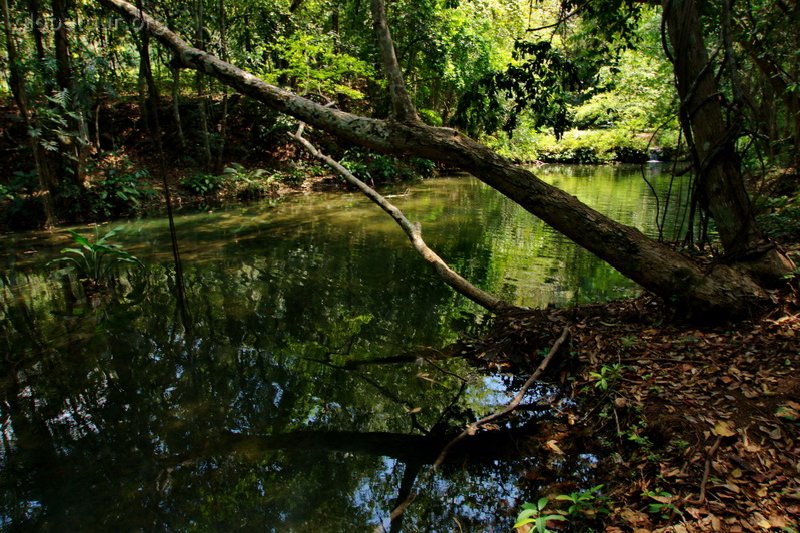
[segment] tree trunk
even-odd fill
[[[182,125],[182,120],[180,112],[180,68],[173,68],[172,95],[172,103],[175,125],[180,147],[184,151],[186,147],[186,141]]]
[[[226,139],[228,114],[228,86],[223,84],[222,86],[223,90],[222,111],[219,126],[219,143],[216,161],[214,166],[215,172],[221,172],[223,168]],[[219,0],[218,4],[219,16],[220,46],[220,55],[222,60],[228,62],[228,57],[226,35],[226,16],[224,0]]]
[[[203,70],[197,70],[195,78],[195,84],[198,100],[198,109],[203,146],[204,163],[207,169],[211,163],[212,158],[208,125],[208,118],[203,74]],[[202,50],[205,46],[203,23],[204,19],[203,0],[195,0],[195,38],[198,48]]]
[[[145,26],[141,26],[138,37],[140,61],[139,64],[140,98],[143,105],[141,110],[147,132],[151,135],[158,135],[156,124],[158,120],[157,116],[160,99],[159,91],[152,72],[152,64],[150,54],[150,34]],[[143,10],[143,4],[142,0],[137,0],[136,4],[138,9]]]
[[[735,146],[739,130],[727,127],[722,112],[722,95],[717,85],[714,70],[705,47],[698,10],[694,0],[664,0],[664,16],[670,43],[673,50],[674,68],[681,105],[681,117],[683,129],[693,150],[701,203],[714,219],[728,262],[747,261],[749,269],[763,278],[781,278],[789,268],[789,262],[764,237],[757,226],[741,172],[741,162]]]
[[[203,51],[193,48],[153,18],[145,15],[145,20],[154,35],[174,53],[181,64],[213,76],[244,94],[262,102],[275,109],[351,142],[387,153],[425,157],[471,173],[582,246],[608,262],[623,274],[649,290],[701,317],[712,318],[746,314],[767,298],[765,292],[746,275],[726,265],[719,264],[706,271],[679,253],[648,238],[638,230],[616,222],[582,203],[573,196],[540,180],[531,172],[514,164],[452,129],[431,127],[420,123],[403,123],[393,120],[376,120],[331,109],[266,83],[262,80]],[[98,0],[129,19],[137,16],[136,8],[123,0]]]
[[[43,42],[43,37],[41,29],[39,26],[40,22],[41,12],[40,5],[38,0],[29,0],[28,5],[29,13],[31,20],[31,28],[33,36],[37,58],[40,61],[44,61],[46,56]],[[46,84],[49,80],[45,80]]]
[[[419,118],[406,88],[400,67],[398,63],[386,18],[384,0],[371,0],[371,6],[373,23],[388,83],[389,93],[392,104],[392,114],[395,119],[404,122],[419,122]]]
[[[56,223],[52,202],[57,188],[57,181],[53,171],[52,163],[46,151],[38,141],[38,139],[30,134],[31,129],[31,121],[24,79],[19,68],[19,58],[11,24],[10,13],[7,0],[2,0],[2,11],[7,54],[8,53],[9,85],[23,121],[29,134],[28,139],[34,160],[40,187],[43,193],[42,197],[45,216],[45,226],[50,227]]]
[[[55,27],[55,34],[54,38],[56,63],[56,78],[58,86],[62,90],[71,88],[71,70],[68,39],[67,24],[67,12],[65,0],[52,0],[52,8]]]

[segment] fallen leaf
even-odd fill
[[[734,493],[739,494],[742,490],[737,486],[731,483],[727,483],[723,485],[720,485],[720,487],[725,488]]]
[[[715,424],[713,431],[714,434],[721,437],[731,437],[736,435],[731,422],[727,421],[720,421]]]
[[[546,442],[546,447],[553,452],[560,455],[564,455],[564,453],[557,444],[557,440],[550,440]]]
[[[644,513],[629,508],[625,508],[620,514],[623,520],[627,522],[632,525],[641,525],[649,523],[649,517]]]
[[[788,528],[789,524],[785,516],[779,515],[771,515],[768,520],[771,527],[784,529]]]

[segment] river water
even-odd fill
[[[47,264],[69,240],[64,232],[11,235],[0,238],[0,422],[0,529],[10,531],[367,531],[383,521],[413,483],[417,496],[401,524],[405,531],[508,531],[521,503],[537,497],[539,471],[576,483],[590,482],[595,460],[589,453],[566,458],[523,453],[534,437],[507,431],[478,441],[433,474],[427,467],[453,432],[509,401],[511,377],[484,372],[457,358],[441,359],[437,349],[480,332],[482,312],[444,286],[413,251],[404,235],[384,213],[357,194],[335,193],[179,216],[176,220],[186,280],[186,313],[176,304],[170,243],[164,219],[147,219],[103,226],[100,233],[121,225],[118,241],[145,263],[145,269],[123,275],[112,296],[84,298],[80,285],[52,278]],[[637,294],[636,286],[471,176],[433,179],[387,192],[393,202],[422,227],[425,239],[453,268],[476,284],[516,304],[535,307],[607,300]],[[545,167],[541,176],[618,220],[655,234],[656,204],[637,167]],[[655,165],[645,171],[659,192],[669,187]],[[544,402],[549,391],[541,388],[529,402]],[[674,231],[677,213],[668,213],[667,230]],[[534,413],[519,423],[539,423]]]

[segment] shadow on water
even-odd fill
[[[192,327],[182,327],[174,297],[169,235],[163,219],[127,223],[122,243],[148,265],[145,270],[122,276],[110,295],[85,299],[79,284],[50,279],[44,263],[58,251],[39,235],[5,238],[0,293],[0,411],[0,528],[10,531],[50,531],[361,530],[381,522],[414,484],[418,496],[402,522],[406,531],[507,531],[520,504],[554,481],[578,487],[589,484],[594,458],[583,450],[546,451],[537,436],[543,427],[560,424],[549,407],[552,390],[541,386],[513,423],[468,439],[433,476],[418,476],[451,437],[467,424],[507,403],[514,389],[512,376],[489,374],[437,349],[481,330],[480,310],[454,295],[427,270],[392,223],[359,197],[342,194],[292,200],[278,207],[252,207],[177,217]],[[585,254],[486,187],[468,177],[427,181],[394,200],[414,220],[420,220],[428,242],[467,278],[518,303],[535,306],[610,298],[635,292],[616,272]],[[640,207],[647,194],[628,177],[556,175],[549,178],[618,210],[617,217],[635,224],[647,218]]]

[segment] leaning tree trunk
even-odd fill
[[[715,76],[715,72],[704,43],[701,23],[695,0],[664,0],[664,16],[670,43],[673,50],[674,69],[681,106],[682,127],[694,151],[699,189],[703,205],[714,219],[728,262],[747,262],[747,268],[763,278],[781,278],[790,268],[788,260],[767,241],[757,226],[742,175],[740,158],[735,145],[739,129],[727,127],[723,116],[721,95]]]
[[[718,317],[745,314],[755,306],[766,301],[767,295],[749,276],[721,263],[706,272],[684,256],[644,235],[638,230],[619,223],[583,204],[573,196],[538,179],[532,172],[520,167],[453,129],[432,127],[414,121],[405,123],[394,120],[371,119],[329,108],[274,86],[204,51],[193,48],[158,21],[145,14],[142,18],[157,38],[175,54],[176,63],[200,71],[275,109],[335,135],[344,140],[387,153],[416,155],[460,168],[474,175],[553,227],[609,263],[622,273],[645,288],[697,314],[714,314]],[[101,4],[116,11],[128,19],[137,19],[137,9],[123,0],[98,0]]]

